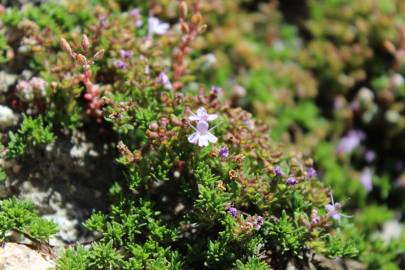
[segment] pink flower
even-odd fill
[[[41,78],[37,77],[33,77],[32,79],[31,77],[30,83],[33,89],[41,91],[41,92],[45,90],[46,84],[46,82]]]
[[[205,108],[201,107],[197,110],[197,114],[192,113],[192,115],[187,118],[191,121],[198,121],[196,122],[202,121],[209,122],[214,120],[219,116],[216,114],[208,114]]]
[[[169,29],[170,25],[167,23],[161,22],[158,18],[151,16],[148,19],[148,37],[151,38],[152,38],[154,34],[161,35],[165,34]]]
[[[26,81],[22,80],[24,81],[19,81],[16,87],[17,95],[21,100],[28,102],[28,101],[32,101],[34,98],[34,93],[32,87],[32,85],[27,81]]]
[[[198,144],[198,146],[202,147],[210,145],[209,144],[209,142],[214,143],[216,143],[218,139],[210,132],[208,123],[204,121],[199,121],[197,124],[196,128],[192,127],[195,129],[195,132],[188,137],[188,141],[193,144]]]

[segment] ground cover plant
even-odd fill
[[[403,203],[404,109],[405,4],[399,0],[381,1],[309,0],[299,4],[288,1],[164,1],[75,0],[66,2],[46,1],[36,3],[10,2],[0,7],[0,101],[1,156],[0,187],[0,241],[26,243],[52,258],[57,269],[402,269],[404,265]]]

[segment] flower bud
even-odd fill
[[[87,60],[85,56],[81,54],[76,54],[75,59],[77,62],[78,63],[81,65],[85,65],[87,64]]]
[[[72,50],[68,42],[63,38],[62,38],[60,42],[60,45],[63,50],[69,54],[72,54]]]
[[[384,46],[386,50],[392,54],[395,54],[396,50],[395,46],[394,45],[391,41],[386,40],[385,42],[384,40]]]
[[[196,25],[200,25],[202,22],[202,15],[199,13],[197,13],[193,15],[191,19],[192,24]]]
[[[90,42],[87,36],[88,35],[83,34],[82,39],[82,47],[84,51],[87,51],[90,47]]]
[[[182,22],[181,25],[181,29],[182,33],[186,34],[187,33],[189,32],[189,27],[187,23],[186,22]]]
[[[183,20],[184,19],[187,17],[188,11],[188,7],[186,2],[184,1],[183,0],[180,4],[180,16]]]
[[[97,52],[93,57],[93,60],[96,61],[102,59],[104,55],[105,51],[106,50],[102,49],[98,51]]]

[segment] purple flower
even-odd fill
[[[99,23],[102,27],[106,27],[108,24],[108,17],[105,15],[101,15],[98,17],[98,21]]]
[[[202,121],[209,122],[214,120],[219,116],[216,114],[208,114],[205,108],[201,107],[197,110],[197,112],[196,114],[192,113],[192,115],[187,118],[191,121]]]
[[[151,16],[148,19],[148,37],[151,38],[152,38],[154,34],[161,35],[165,34],[169,29],[170,25],[167,23],[161,22],[158,18]]]
[[[283,172],[280,166],[276,166],[273,170],[276,175],[279,176],[283,176]]]
[[[197,124],[196,128],[192,127],[195,129],[195,132],[188,137],[188,141],[193,144],[197,144],[201,147],[208,146],[209,142],[214,143],[216,143],[218,139],[210,132],[208,123],[204,121],[199,121]]]
[[[361,143],[361,141],[365,139],[365,135],[362,131],[358,130],[350,130],[346,136],[342,137],[337,147],[337,152],[340,154],[346,153],[349,154]]]
[[[374,161],[376,157],[376,155],[374,151],[370,150],[368,150],[367,152],[366,150],[365,157],[366,161],[370,163]]]
[[[336,220],[340,221],[341,219],[341,214],[339,212],[341,208],[341,204],[337,203],[333,203],[331,204],[327,204],[325,207],[326,211],[328,212],[328,216]]]
[[[313,224],[318,224],[320,221],[320,216],[318,215],[318,211],[315,209],[313,209],[311,213],[311,220]]]
[[[244,125],[248,128],[248,129],[253,130],[255,126],[254,123],[254,121],[250,119],[247,119],[243,120]]]
[[[222,94],[222,88],[221,88],[217,86],[212,86],[211,89],[211,93],[216,96],[218,96],[221,92]]]
[[[169,90],[173,89],[172,85],[169,78],[166,74],[167,73],[161,72],[158,77],[158,81],[165,89]]]
[[[254,225],[256,230],[260,230],[260,229],[262,226],[264,222],[264,218],[261,216],[257,216],[256,221],[255,219]]]
[[[372,180],[373,176],[373,173],[371,169],[369,168],[364,168],[360,176],[360,181],[363,186],[367,192],[370,192],[372,190],[373,186]]]
[[[131,16],[136,27],[139,27],[143,25],[143,23],[139,8],[134,8],[130,11],[129,15]]]
[[[120,50],[120,55],[122,59],[126,59],[131,58],[133,54],[132,53],[131,51],[124,50]]]
[[[234,207],[229,207],[227,211],[228,211],[228,213],[234,217],[236,217],[238,212],[238,210]]]
[[[119,69],[125,69],[126,65],[126,63],[125,62],[121,60],[117,60],[116,64]]]
[[[229,149],[226,147],[222,147],[219,151],[219,156],[222,158],[227,158],[229,155]]]
[[[295,177],[289,177],[287,180],[287,185],[288,185],[292,186],[297,184],[297,181]]]
[[[341,214],[340,212],[341,208],[342,207],[340,203],[334,203],[333,197],[331,194],[331,202],[333,203],[325,205],[325,208],[327,212],[328,217],[332,217],[331,218],[336,220],[340,222],[342,216],[345,217],[349,217],[349,216]]]
[[[317,174],[316,170],[312,167],[310,168],[308,168],[307,172],[307,176],[310,178],[316,177],[317,175]]]

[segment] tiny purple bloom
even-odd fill
[[[311,215],[311,219],[312,223],[316,225],[317,224],[320,222],[320,215],[319,217],[318,213],[316,209],[313,209]]]
[[[367,152],[366,150],[365,157],[366,161],[370,163],[374,161],[376,157],[376,155],[374,151],[370,150],[368,150]]]
[[[212,86],[211,91],[212,94],[218,96],[221,92],[222,94],[222,88],[221,88],[217,86]]]
[[[238,210],[234,207],[229,207],[227,211],[228,211],[228,213],[234,217],[236,217],[238,212]]]
[[[276,166],[273,171],[274,171],[274,173],[278,176],[283,176],[283,172],[280,166]]]
[[[370,192],[372,190],[373,186],[372,179],[373,177],[373,173],[371,169],[369,168],[365,168],[362,172],[360,176],[360,181],[363,186],[367,192]]]
[[[334,202],[332,194],[331,195],[331,204],[324,205],[327,212],[328,217],[330,217],[340,222],[342,216],[345,217],[351,217],[340,213],[342,206],[340,203],[336,203]]]
[[[287,180],[287,184],[291,186],[298,184],[297,183],[297,181],[295,177],[289,177]]]
[[[310,168],[308,168],[307,172],[307,176],[310,178],[316,177],[317,175],[317,174],[316,170],[312,167]]]
[[[350,154],[356,147],[360,145],[361,141],[365,139],[365,135],[362,131],[358,130],[352,130],[348,132],[346,136],[342,137],[337,147],[337,152],[340,154]]]
[[[262,216],[258,216],[255,221],[254,226],[255,224],[255,228],[256,230],[260,230],[260,229],[262,226],[264,222],[264,218]]]
[[[253,130],[255,126],[254,123],[254,121],[250,119],[247,119],[243,120],[243,122],[246,126],[248,129]]]
[[[172,85],[169,78],[166,74],[167,73],[161,72],[158,77],[158,81],[165,89],[169,90],[173,89]]]
[[[125,62],[121,60],[117,60],[116,64],[119,69],[125,69],[126,65],[126,63]]]
[[[219,151],[219,156],[222,158],[227,158],[229,155],[229,149],[226,147],[222,147]]]
[[[341,206],[339,203],[336,203],[332,204],[327,204],[325,207],[328,213],[328,216],[336,220],[340,221],[341,219],[341,214],[339,213]]]
[[[131,58],[133,54],[132,53],[131,51],[124,50],[120,50],[120,55],[122,59],[126,59]]]
[[[167,23],[161,22],[158,18],[151,16],[148,19],[148,37],[151,38],[152,38],[154,34],[161,35],[165,34],[169,29],[170,27],[171,26]]]

